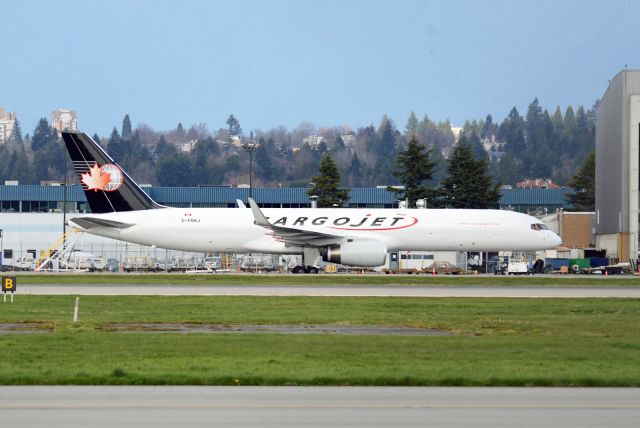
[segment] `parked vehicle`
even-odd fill
[[[107,257],[105,256],[98,256],[93,258],[92,263],[93,261],[93,267],[89,270],[94,271],[105,271],[107,263]]]
[[[201,258],[195,257],[174,257],[172,263],[171,270],[176,271],[181,271],[185,272],[189,270],[200,270],[200,269],[204,270],[204,264]]]
[[[217,256],[206,256],[204,260],[204,265],[207,270],[210,270],[215,271],[221,268],[221,257]]]
[[[119,263],[117,259],[115,259],[111,258],[107,260],[105,267],[105,271],[110,272],[119,272]]]
[[[70,269],[83,270],[94,270],[94,254],[82,251],[72,251],[69,255],[68,259],[64,261],[66,262],[66,267]]]
[[[533,270],[529,266],[527,262],[521,260],[511,259],[507,262],[499,263],[495,271],[495,275],[533,275]]]
[[[125,260],[124,267],[124,272],[135,272],[139,271],[148,272],[154,272],[158,271],[158,264],[156,258],[154,257],[143,255],[136,256],[130,256]]]
[[[14,269],[16,270],[23,271],[27,271],[34,270],[35,268],[35,259],[30,255],[26,256],[25,256],[18,258],[14,264]]]
[[[439,261],[433,263],[425,268],[425,269],[420,272],[430,274],[434,273],[434,268],[436,274],[456,275],[464,273],[463,269],[447,261]]]

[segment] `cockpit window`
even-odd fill
[[[547,230],[549,229],[548,226],[542,223],[534,223],[536,224],[531,224],[531,229],[539,231],[543,230]]]

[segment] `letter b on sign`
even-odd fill
[[[14,276],[2,276],[2,291],[5,292],[12,292],[16,291],[17,285],[16,277]]]

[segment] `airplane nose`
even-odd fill
[[[558,246],[562,243],[562,238],[561,240],[560,236],[553,232],[550,232],[550,240],[552,245],[557,247]]]

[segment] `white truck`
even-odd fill
[[[502,262],[498,267],[495,272],[496,275],[533,275],[533,270],[529,266],[529,265],[526,261],[515,259],[511,259],[507,262]]]
[[[35,268],[35,260],[29,253],[29,255],[21,257],[14,262],[14,269],[16,270],[23,271],[27,271],[34,270]]]

